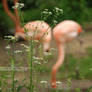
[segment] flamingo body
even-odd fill
[[[41,41],[43,45],[43,49],[44,51],[48,51],[50,46],[51,36],[51,28],[50,27],[46,22],[42,21],[35,21],[29,22],[25,25],[23,26],[25,27],[21,27],[20,18],[18,15],[18,11],[17,8],[14,9],[15,13],[14,15],[9,9],[7,4],[7,0],[2,0],[2,1],[4,8],[5,11],[12,20],[14,22],[15,26],[15,34],[16,38],[20,38],[20,37],[24,39],[25,40],[27,40],[28,37],[30,41],[31,40],[33,40],[30,38],[34,38],[36,40],[40,40]],[[18,0],[14,0],[14,1],[15,7],[17,2],[18,4]],[[26,28],[27,32],[25,32],[25,30]],[[26,37],[27,35],[27,38]]]
[[[28,22],[23,28],[21,27],[17,27],[15,34],[15,35],[18,39],[20,37],[24,39],[24,40],[28,40],[26,39],[26,35],[30,40],[32,37],[36,40],[41,40],[41,43],[42,41],[44,51],[48,51],[49,49],[49,47],[51,39],[51,28],[50,27],[46,22],[42,21],[31,21],[33,22]],[[27,32],[24,31],[27,30]]]
[[[82,33],[82,29],[81,26],[77,23],[73,21],[69,20],[65,20],[67,21],[64,21],[60,23],[53,29],[53,33],[55,40],[62,43],[63,42],[67,42],[68,40],[68,42],[72,39],[76,37],[81,31]]]

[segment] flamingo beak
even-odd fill
[[[49,43],[44,43],[43,48],[44,52],[49,52],[50,50],[50,48]]]
[[[17,35],[15,35],[15,37],[17,40],[18,41],[24,41],[25,39]]]
[[[51,50],[47,49],[46,48],[45,52],[49,52]]]
[[[80,36],[84,34],[85,32],[85,30],[82,30],[78,35]]]

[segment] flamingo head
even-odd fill
[[[45,52],[49,52],[50,48],[50,43],[44,43],[43,46],[43,51]]]
[[[19,40],[25,40],[25,36],[26,38],[24,31],[24,29],[22,28],[17,28],[15,33],[15,37]]]
[[[85,33],[84,29],[83,31],[81,27],[78,32],[79,33],[78,38],[79,41],[81,45],[85,42],[84,41],[82,37],[81,36]]]

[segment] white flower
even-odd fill
[[[31,50],[29,49],[24,50],[27,52],[28,52]]]
[[[57,17],[61,15],[62,13],[63,15],[63,10],[57,7],[56,6],[53,10],[55,14],[54,17]]]
[[[63,10],[57,7],[55,7],[55,11],[58,12],[62,12],[63,14]]]
[[[36,43],[40,42],[38,40],[34,40],[35,44]]]
[[[48,12],[50,16],[51,14],[52,16],[52,12]]]
[[[47,84],[47,81],[40,81],[41,84],[44,84],[42,83]]]
[[[45,57],[46,56],[48,56],[53,55],[49,52],[44,52]]]
[[[42,65],[40,64],[42,63],[38,62],[39,65]]]
[[[5,36],[6,40],[8,37],[8,39],[13,41],[17,40],[15,36]]]
[[[61,84],[63,82],[57,81],[56,82],[57,84]]]
[[[10,49],[10,45],[8,45],[7,44],[6,49]]]
[[[20,45],[27,49],[29,49],[29,47],[27,45],[23,44]]]
[[[34,61],[34,63],[41,65],[42,64],[38,61]]]
[[[21,53],[23,52],[19,50],[17,50],[13,52],[16,53],[14,54]]]
[[[16,9],[20,8],[20,9],[24,7],[24,3],[16,3],[15,6],[11,7],[14,9]]]
[[[44,9],[44,11],[48,11],[48,9]]]
[[[38,63],[38,61],[34,61],[34,63]]]
[[[57,23],[57,21],[55,20],[53,20],[54,25],[58,24]]]
[[[44,55],[47,56],[49,52],[44,52]]]
[[[56,49],[55,48],[51,48],[51,51],[56,51]]]
[[[43,60],[43,58],[41,58],[33,56],[33,59],[38,60]]]
[[[45,64],[48,62],[44,61]]]

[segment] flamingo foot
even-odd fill
[[[56,80],[52,80],[51,84],[52,88],[56,88],[57,87]]]

